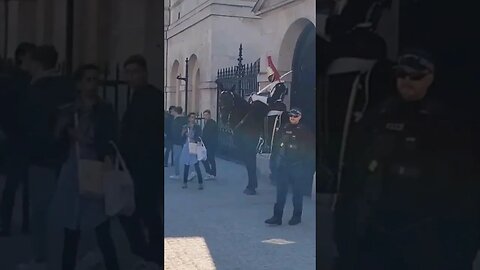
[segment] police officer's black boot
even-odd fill
[[[287,223],[290,225],[296,225],[300,223],[301,223],[301,218],[302,212],[300,211],[294,211],[293,215],[289,222]]]
[[[282,221],[283,211],[284,210],[280,209],[279,205],[276,203],[274,207],[274,216],[269,219],[265,220],[265,223],[271,225],[282,225]]]

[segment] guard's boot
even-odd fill
[[[275,204],[274,209],[274,216],[269,219],[265,220],[265,223],[271,225],[282,225],[282,220],[283,212],[278,205],[279,204]]]
[[[292,217],[289,221],[288,224],[291,225],[296,225],[300,223],[301,223],[301,218],[302,212],[300,211],[294,211],[294,213]]]

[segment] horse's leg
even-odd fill
[[[248,175],[248,184],[247,189],[253,190],[253,191],[257,188],[258,184],[257,182],[256,163],[256,148],[254,147],[246,147],[245,152],[245,159],[246,157],[245,164],[247,169]]]
[[[255,194],[255,190],[257,187],[256,163],[256,143],[254,142],[246,136],[242,136],[242,137],[238,142],[239,147],[238,148],[240,152],[245,166],[247,170],[248,176],[248,183],[244,193],[251,195]]]

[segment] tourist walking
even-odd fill
[[[83,230],[95,229],[97,241],[103,256],[107,270],[119,270],[115,246],[110,231],[110,221],[105,212],[104,196],[87,196],[80,191],[79,178],[78,157],[83,159],[103,161],[111,161],[115,151],[109,142],[114,141],[116,131],[116,118],[112,106],[102,100],[97,94],[99,69],[94,65],[86,65],[79,68],[74,75],[75,81],[79,95],[74,103],[64,108],[57,130],[57,138],[69,141],[70,149],[67,154],[68,158],[64,163],[60,172],[56,197],[56,201],[60,208],[60,218],[55,221],[63,224],[64,230],[64,241],[62,261],[62,270],[71,270],[75,269],[77,258],[77,252],[81,234]]]
[[[197,175],[199,185],[198,189],[203,190],[203,180],[198,158],[196,153],[192,153],[190,144],[197,144],[202,141],[200,137],[201,131],[201,127],[195,123],[196,114],[191,112],[188,116],[188,123],[183,127],[182,131],[182,135],[184,139],[184,143],[180,159],[180,163],[184,165],[184,179],[182,188],[187,188],[188,175],[190,166],[193,165],[195,168]]]
[[[218,143],[218,127],[216,121],[211,118],[211,111],[206,109],[203,113],[204,120],[205,122],[204,127],[202,133],[202,139],[205,146],[207,150],[207,159],[202,162],[205,168],[206,174],[205,180],[212,179],[216,177],[216,166],[215,155]]]

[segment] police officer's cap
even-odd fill
[[[301,110],[298,108],[292,108],[288,113],[289,116],[301,116],[302,114]]]
[[[434,61],[432,55],[426,51],[421,49],[407,49],[402,52],[398,59],[396,69],[401,69],[405,70],[409,72],[423,72],[427,71],[432,72],[434,71]]]

